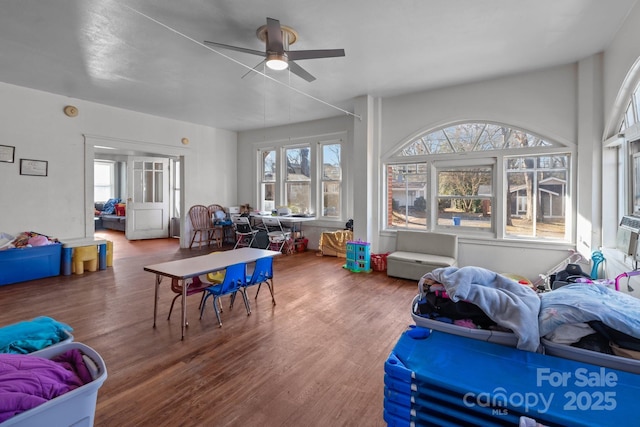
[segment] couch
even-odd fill
[[[390,276],[414,280],[418,280],[425,274],[437,268],[453,266],[457,266],[458,244],[458,236],[453,234],[398,230],[396,240],[396,250],[387,256],[387,275]]]
[[[121,203],[120,199],[114,198],[115,199],[110,199],[106,202],[98,202],[94,203],[96,220],[96,229],[101,228],[122,231],[126,231],[126,220],[125,205]]]

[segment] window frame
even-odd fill
[[[528,130],[501,123],[490,123],[524,133],[549,144],[544,145],[528,146],[519,148],[495,149],[480,151],[465,151],[462,156],[460,152],[432,153],[425,152],[412,156],[405,155],[404,151],[407,147],[431,133],[458,125],[484,123],[479,121],[464,121],[426,130],[399,145],[397,149],[382,162],[384,188],[381,193],[381,231],[392,231],[405,228],[393,225],[389,217],[391,202],[389,198],[391,181],[388,175],[389,166],[424,163],[430,171],[428,188],[427,213],[428,219],[424,231],[438,231],[451,232],[469,237],[488,238],[510,241],[554,242],[564,244],[574,244],[575,235],[572,231],[575,220],[576,201],[574,184],[576,177],[576,148],[536,134]],[[506,163],[508,158],[534,156],[557,156],[566,154],[569,159],[567,167],[565,226],[564,236],[556,238],[512,235],[506,233],[506,196],[507,180]],[[491,204],[491,229],[469,229],[453,225],[437,225],[437,171],[445,167],[481,167],[493,164],[493,180]]]
[[[322,219],[337,220],[342,220],[343,215],[342,214],[344,203],[344,187],[343,183],[344,169],[344,146],[340,140],[328,140],[324,141],[318,141],[318,156],[319,186],[318,191],[319,213],[317,216]],[[324,168],[325,166],[325,155],[324,151],[325,147],[335,145],[340,147],[339,159],[338,163],[339,171],[339,176],[337,179],[325,178]],[[324,201],[325,195],[324,193],[325,183],[332,184],[338,187],[338,203],[337,216],[332,216],[326,215],[325,209],[326,209]]]
[[[346,217],[345,189],[344,185],[347,172],[347,165],[343,158],[346,152],[346,135],[328,135],[324,137],[312,137],[255,144],[256,153],[255,162],[257,178],[254,193],[255,202],[259,209],[263,210],[262,191],[264,174],[263,153],[269,151],[276,151],[276,167],[275,180],[270,182],[275,183],[274,202],[276,208],[287,205],[287,183],[304,182],[309,182],[310,198],[309,212],[318,220],[337,223],[344,222]],[[328,181],[323,180],[323,170],[322,165],[323,157],[322,150],[325,145],[340,144],[340,210],[337,217],[323,215],[322,209],[323,203],[323,183]],[[287,181],[286,160],[286,149],[308,148],[310,161],[310,181]]]
[[[94,159],[94,202],[105,202],[110,199],[115,197],[116,185],[116,162],[110,160]],[[95,173],[96,165],[101,165],[108,166],[110,175],[109,179],[110,183],[107,185],[100,185],[96,184]],[[96,197],[97,192],[95,188],[109,188],[109,197],[104,200],[97,200]]]
[[[277,180],[279,175],[278,170],[279,161],[278,160],[278,150],[273,147],[266,147],[258,151],[259,178],[258,181],[258,187],[257,191],[258,201],[256,205],[262,211],[272,211],[277,208],[276,200],[279,193],[277,184]],[[262,154],[267,152],[273,153],[275,158],[274,161],[273,179],[267,179],[266,176],[265,160],[269,157]],[[272,205],[267,203],[266,194],[266,185],[273,185]]]
[[[285,161],[280,162],[280,168],[282,179],[282,205],[290,207],[293,214],[307,214],[311,212],[316,212],[315,194],[317,190],[313,184],[314,172],[317,155],[317,151],[312,149],[313,144],[308,142],[293,145],[289,145],[281,147],[281,159]],[[287,152],[291,150],[303,150],[308,149],[309,159],[309,179],[290,179],[290,176],[298,175],[307,176],[303,174],[288,173],[288,164],[286,160],[288,157]],[[299,212],[300,207],[296,206],[292,206],[293,201],[289,199],[289,185],[299,185],[308,186],[309,190],[308,203],[309,207],[302,207],[303,212]],[[298,166],[302,167],[302,163]]]
[[[497,189],[496,184],[498,178],[497,167],[497,158],[480,158],[476,160],[450,161],[434,161],[431,170],[432,170],[431,189],[430,199],[427,204],[431,206],[432,217],[430,222],[434,231],[460,231],[477,234],[492,235],[496,235],[496,226],[495,215],[491,215],[489,219],[489,228],[483,227],[464,227],[458,226],[453,223],[449,224],[439,224],[438,217],[438,201],[441,196],[439,193],[439,172],[444,170],[478,168],[489,168],[490,170],[492,183],[491,196],[487,197],[491,202],[492,210],[495,210],[496,193]],[[480,196],[473,196],[468,195],[459,197],[470,199],[476,199]]]

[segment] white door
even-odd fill
[[[130,240],[161,238],[168,238],[169,220],[169,182],[168,159],[151,157],[132,157],[128,157],[127,166],[128,195],[126,207],[126,237]]]

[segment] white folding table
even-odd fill
[[[255,261],[260,258],[269,257],[273,257],[281,254],[280,252],[263,249],[251,248],[240,248],[238,249],[212,253],[200,256],[150,265],[144,267],[144,271],[155,273],[156,277],[155,283],[154,306],[154,321],[153,326],[155,329],[156,323],[159,286],[163,277],[180,280],[182,287],[182,306],[181,339],[184,339],[184,330],[187,325],[186,312],[186,303],[187,287],[185,281],[191,278],[213,272],[222,270],[231,265],[242,263],[250,263]]]

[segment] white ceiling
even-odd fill
[[[139,0],[121,1],[99,0],[0,0],[0,81],[126,109],[231,130],[247,130],[345,114],[331,106],[352,112],[352,98],[367,94],[379,97],[387,97],[569,63],[606,49],[636,0],[321,0]],[[310,83],[286,71],[266,73],[274,80],[255,74],[240,78],[262,60],[258,56],[227,50],[214,51],[200,42],[207,40],[263,51],[265,45],[254,35],[258,27],[265,24],[268,16],[298,31],[299,38],[290,50],[345,48],[346,57],[301,61],[297,62],[318,79]]]

